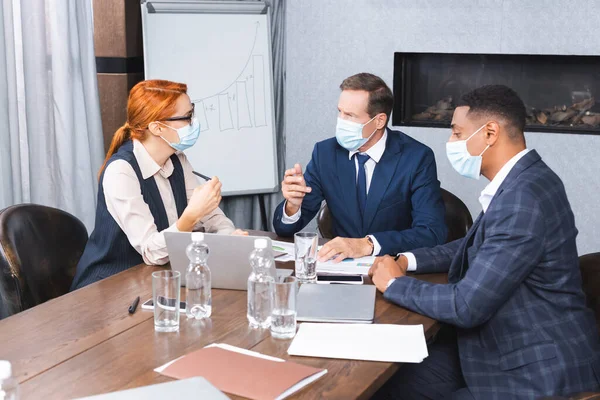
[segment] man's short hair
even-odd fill
[[[393,95],[391,90],[381,78],[375,75],[368,73],[360,73],[347,78],[341,83],[340,88],[342,90],[360,90],[369,92],[369,97],[367,111],[370,117],[374,117],[376,114],[385,113],[387,117],[386,123],[389,122],[393,106]]]
[[[486,116],[499,118],[506,123],[507,133],[512,140],[519,141],[524,140],[524,132],[526,120],[526,109],[524,103],[516,92],[507,86],[501,85],[488,85],[476,89],[462,96],[456,107],[469,106],[468,114]]]

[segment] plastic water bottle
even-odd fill
[[[19,400],[19,389],[18,382],[16,378],[12,377],[12,367],[9,361],[0,360],[0,400]]]
[[[186,253],[190,261],[186,275],[186,314],[188,318],[202,319],[211,317],[212,308],[211,285],[211,273],[207,263],[209,252],[208,246],[204,243],[204,234],[200,232],[192,232],[192,243],[186,248]]]
[[[249,260],[252,267],[252,271],[248,279],[248,301],[247,316],[250,326],[254,328],[268,328],[271,323],[271,316],[273,307],[274,285],[276,273],[274,259],[271,251],[268,247],[268,243],[266,239],[256,239],[254,243],[255,248],[250,255]]]

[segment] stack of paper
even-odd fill
[[[392,362],[421,363],[428,355],[424,332],[422,325],[396,325],[376,324],[370,325],[356,324],[302,323],[288,350],[289,355],[329,358]]]
[[[177,379],[183,379],[195,376],[201,376],[205,378],[220,390],[235,395],[258,400],[279,400],[287,397],[326,374],[327,370],[319,369],[298,364],[267,356],[247,350],[223,344],[214,344],[181,357],[154,370],[160,374]]]

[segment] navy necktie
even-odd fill
[[[365,215],[364,214],[367,198],[367,191],[366,176],[365,163],[370,159],[369,155],[357,153],[356,155],[358,162],[358,169],[357,190],[357,194],[359,206],[361,212],[361,216]]]

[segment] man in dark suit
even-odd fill
[[[481,174],[491,181],[481,194],[480,200],[483,210],[465,238],[430,249],[420,249],[399,256],[396,262],[392,257],[378,258],[370,272],[377,287],[387,300],[444,323],[436,341],[430,348],[429,356],[423,363],[403,366],[378,394],[378,398],[411,399],[533,399],[549,395],[563,395],[600,389],[600,366],[598,333],[592,311],[586,307],[578,261],[574,217],[561,180],[541,159],[536,150],[527,150],[523,133],[526,116],[524,104],[514,91],[504,86],[495,85],[483,87],[465,95],[453,114],[451,138],[447,146],[448,159],[461,175],[477,179]],[[405,275],[416,268],[416,273],[448,272],[448,284],[430,284]]]
[[[299,164],[285,172],[282,188],[285,199],[276,209],[273,222],[276,232],[281,236],[291,236],[305,227],[319,211],[322,201],[326,201],[333,220],[333,232],[337,237],[326,244],[318,254],[321,261],[335,257],[334,261],[371,255],[392,254],[421,247],[431,247],[445,242],[447,231],[444,220],[444,210],[434,156],[431,149],[400,132],[386,129],[393,104],[392,92],[382,79],[372,74],[362,73],[346,78],[340,86],[342,91],[338,103],[339,112],[335,138],[328,139],[316,144],[304,175]]]

